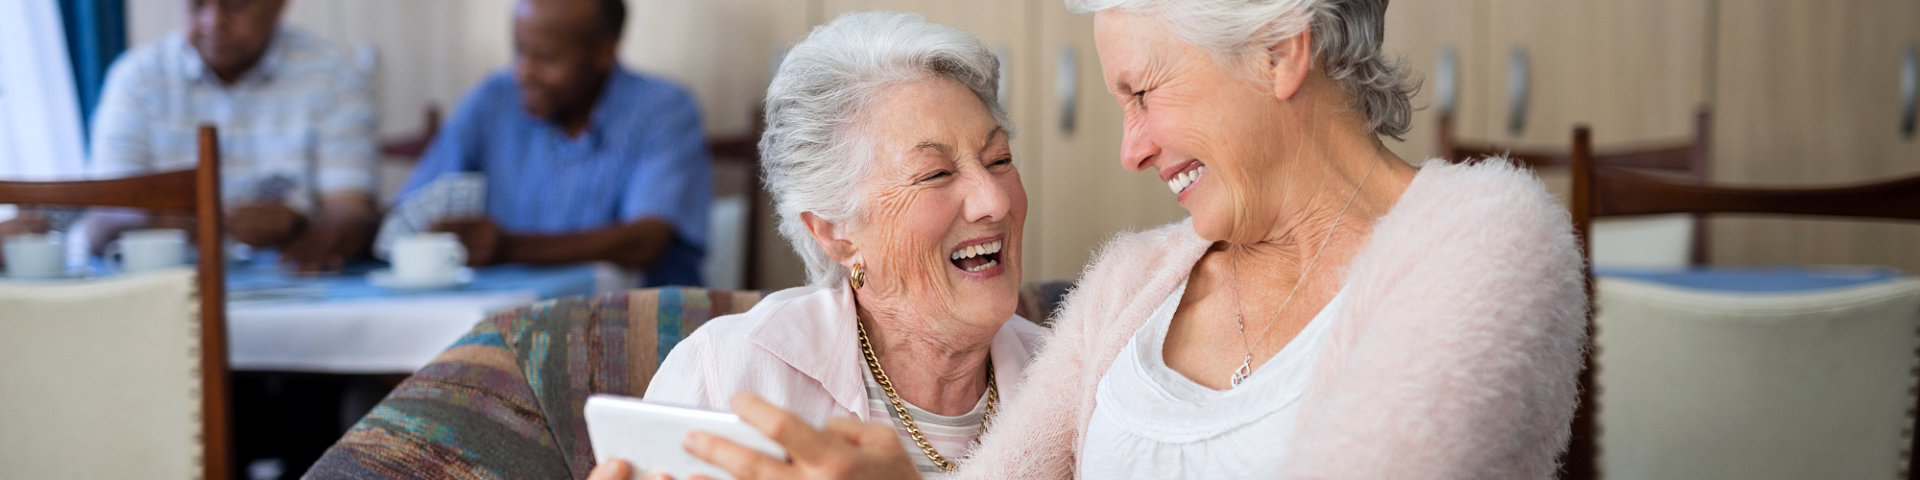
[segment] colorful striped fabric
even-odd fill
[[[541,302],[497,314],[477,326],[428,365],[409,377],[343,436],[304,476],[310,478],[398,479],[431,478],[462,479],[585,478],[594,463],[581,411],[587,396],[596,392],[640,396],[665,355],[678,341],[713,317],[746,311],[762,297],[760,292],[668,287],[589,297],[574,297]],[[1051,312],[1065,289],[1061,283],[1029,285],[1022,293],[1020,312]]]

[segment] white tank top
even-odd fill
[[[1169,325],[1187,285],[1181,284],[1136,332],[1100,381],[1079,467],[1080,478],[1117,479],[1218,478],[1272,478],[1283,467],[1303,394],[1345,293],[1344,289],[1291,341],[1235,388],[1217,391],[1196,383],[1165,364],[1163,348]],[[1237,344],[1220,346],[1239,350],[1245,347]]]

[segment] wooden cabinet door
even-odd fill
[[[1569,149],[1572,125],[1583,122],[1593,128],[1595,144],[1601,148],[1655,141],[1662,142],[1692,138],[1695,111],[1705,102],[1710,55],[1709,0],[1490,0],[1486,21],[1489,94],[1474,101],[1484,102],[1491,117],[1491,140],[1507,145]]]
[[[931,22],[969,32],[977,37],[1001,59],[1001,100],[1014,124],[1015,136],[1013,145],[1016,157],[1033,149],[1022,135],[1033,95],[1027,78],[1031,76],[1032,50],[1027,47],[1033,43],[1032,14],[1033,5],[1023,0],[988,0],[961,2],[941,0],[822,0],[822,15],[819,22],[823,24],[844,13],[879,10],[900,11],[920,14]]]
[[[1027,275],[1030,280],[1074,280],[1104,241],[1120,231],[1149,229],[1188,216],[1154,173],[1129,172],[1120,166],[1121,112],[1119,105],[1107,91],[1093,37],[1093,16],[1071,14],[1060,0],[1038,2],[1039,33],[1035,51],[1038,93],[1036,122],[1021,129],[1025,135],[1038,140],[1038,148],[1022,165],[1033,206],[1027,226]]]
[[[776,56],[801,39],[814,24],[810,16],[811,2],[785,0],[705,0],[689,2],[629,2],[629,13],[619,55],[629,68],[670,78],[689,89],[699,101],[709,136],[740,134],[751,129],[775,66]]]
[[[1920,2],[1872,0],[1777,0],[1765,2],[1722,2],[1718,10],[1717,61],[1715,65],[1715,171],[1718,181],[1792,185],[1846,183],[1920,172],[1920,147],[1913,136],[1901,130],[1902,116],[1913,101],[1902,97],[1904,58],[1920,44]],[[1889,265],[1920,272],[1920,226],[1852,221],[1715,218],[1712,251],[1715,263],[1827,263]]]
[[[1415,164],[1438,155],[1438,121],[1444,110],[1452,110],[1456,135],[1481,139],[1490,138],[1490,104],[1483,100],[1494,92],[1493,84],[1501,77],[1492,72],[1493,58],[1487,55],[1486,36],[1480,24],[1488,8],[1488,0],[1398,0],[1388,6],[1383,49],[1404,61],[1422,81],[1422,87],[1413,100],[1413,129],[1400,141],[1382,139],[1390,149],[1404,160]]]

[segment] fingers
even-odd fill
[[[732,409],[745,422],[763,433],[786,449],[789,456],[796,459],[808,459],[817,458],[822,448],[828,444],[828,437],[789,412],[767,402],[756,395],[748,393],[740,393],[731,398]]]
[[[290,255],[287,260],[300,273],[325,273],[341,271],[344,262],[340,256],[325,252],[314,253],[309,251],[308,254],[297,258]]]
[[[689,434],[683,442],[683,448],[690,454],[727,472],[740,480],[750,480],[791,477],[791,466],[787,463],[723,438],[703,432],[696,431]]]
[[[597,466],[592,470],[587,478],[589,480],[627,480],[631,475],[631,468],[629,464],[623,460],[617,459],[610,460]],[[656,476],[651,478],[660,477]]]
[[[31,233],[42,234],[47,233],[50,229],[50,223],[46,217],[38,212],[32,211],[27,211],[20,214],[15,220],[21,225],[22,229],[25,233]]]

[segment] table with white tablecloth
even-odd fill
[[[618,267],[603,263],[545,267],[506,265],[476,269],[473,281],[458,288],[419,291],[390,289],[369,284],[368,275],[378,264],[358,265],[337,274],[309,277],[290,275],[269,261],[234,265],[228,273],[230,359],[233,370],[349,374],[407,374],[424,365],[492,312],[544,299],[621,290],[633,285],[633,278]]]

